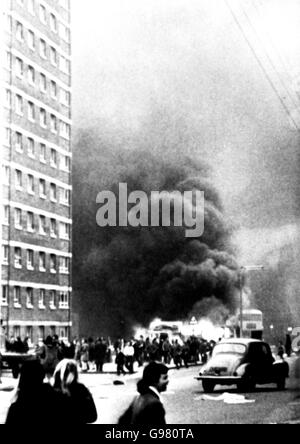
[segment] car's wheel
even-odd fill
[[[277,384],[277,389],[280,390],[285,390],[286,386],[286,378],[284,377],[280,377],[282,378],[278,379]]]
[[[207,381],[203,380],[202,383],[203,389],[205,393],[211,393],[213,392],[215,387],[215,383],[211,382],[212,381]]]

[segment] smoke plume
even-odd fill
[[[77,150],[79,154],[74,173],[75,184],[74,219],[75,240],[74,244],[75,270],[74,277],[75,309],[80,310],[80,316],[87,334],[93,332],[113,335],[129,333],[133,325],[147,325],[156,316],[168,320],[185,320],[200,301],[211,301],[211,309],[217,304],[226,311],[233,311],[235,307],[235,294],[238,283],[238,268],[230,246],[230,230],[224,217],[222,203],[210,180],[211,169],[204,163],[196,162],[186,156],[159,155],[151,154],[151,150],[123,150],[114,142],[113,150],[96,131],[81,132],[77,142]],[[199,190],[205,192],[205,229],[202,237],[192,240],[185,237],[185,227],[169,227],[125,228],[119,227],[99,228],[96,224],[96,195],[103,190],[117,191],[120,182],[128,183],[128,191],[141,190],[148,194],[152,191]]]

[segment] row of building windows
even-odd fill
[[[31,137],[25,137],[22,133],[17,131],[13,133],[13,144],[15,149],[17,153],[23,154],[26,150],[27,155],[32,159],[35,159],[37,154],[37,148],[39,148],[39,153],[38,155],[40,162],[46,164],[47,162],[47,150],[46,145],[42,143],[38,143]],[[62,171],[70,173],[71,169],[71,157],[58,153],[55,148],[50,148],[49,162],[51,167],[55,169],[60,168]],[[11,139],[9,142],[9,146],[11,146]]]
[[[51,290],[47,292],[45,289],[41,289],[34,291],[34,288],[23,288],[16,285],[13,289],[13,302],[14,308],[21,308],[25,305],[27,309],[33,309],[37,306],[39,309],[44,310],[48,307],[52,310],[61,309],[69,309],[70,293],[68,292],[58,292],[55,290]],[[1,302],[2,306],[7,306],[9,302],[9,289],[8,285],[2,285],[2,300]],[[25,298],[25,304],[23,303]]]
[[[70,140],[71,128],[69,124],[60,119],[54,114],[49,113],[45,108],[39,106],[38,113],[38,118],[40,125],[43,129],[47,129],[48,125],[53,134],[58,134],[59,129],[59,135],[65,139]],[[18,116],[23,117],[25,112],[25,106],[27,106],[27,117],[30,122],[36,122],[37,114],[37,105],[32,102],[32,101],[24,99],[20,94],[15,94],[15,99],[14,110]],[[12,93],[8,88],[6,91],[6,105],[8,108],[12,108]]]
[[[36,252],[33,250],[28,249],[23,251],[20,247],[14,247],[14,268],[18,269],[22,269],[24,264],[22,263],[25,259],[25,252],[26,254],[26,267],[28,271],[33,271],[37,269],[43,273],[47,272],[47,254],[44,252]],[[59,271],[60,274],[70,274],[70,258],[66,257],[60,257],[58,262],[58,256],[54,254],[49,254],[49,269],[50,273],[55,274]],[[7,245],[2,245],[2,265],[9,265],[9,259],[10,247]]]
[[[45,74],[41,72],[37,72],[37,69],[31,65],[24,62],[22,58],[16,56],[14,59],[14,71],[16,75],[19,79],[23,80],[27,79],[28,84],[34,87],[38,87],[40,92],[44,94],[49,94],[52,99],[57,100],[59,99],[61,104],[70,107],[71,97],[70,92],[63,88],[58,86],[57,82],[48,78]],[[8,50],[6,56],[7,68],[12,70],[12,65],[13,59],[11,54]],[[11,105],[11,91],[6,89],[6,106]]]
[[[26,174],[27,178],[27,182],[26,186],[28,194],[32,196],[36,194],[36,189],[38,184],[38,189],[39,197],[45,201],[48,197],[47,195],[49,191],[49,200],[54,203],[58,203],[58,191],[59,193],[59,203],[65,206],[70,206],[70,202],[71,196],[70,190],[65,188],[59,187],[54,183],[49,183],[49,187],[45,179],[39,179],[37,184],[36,178],[31,174]],[[20,170],[15,169],[15,186],[16,190],[22,192],[25,187],[25,182],[24,178],[25,174]],[[9,166],[3,165],[3,184],[9,187],[10,183],[10,170]]]
[[[35,0],[27,0],[27,2],[24,0],[18,0],[18,4],[23,7],[26,7],[25,3],[27,3],[27,9],[29,13],[33,16],[38,15],[41,22],[45,25],[49,26],[52,32],[56,34],[59,32],[60,37],[64,39],[68,43],[70,43],[70,29],[62,23],[59,23],[59,20],[56,15],[53,11],[46,8],[45,4],[39,3]],[[65,8],[65,9],[69,9],[69,4],[68,0],[59,0],[59,5]]]
[[[50,235],[51,238],[56,238],[58,237],[63,240],[70,240],[71,225],[68,223],[62,222],[52,218],[49,219],[49,224],[47,224],[47,220],[46,216],[42,215],[35,214],[29,211],[25,212],[19,208],[14,208],[14,225],[17,230],[26,230],[30,233],[35,233],[37,230],[40,235],[45,236]],[[10,207],[6,205],[3,208],[4,215],[3,220],[3,225],[9,226],[10,220]]]
[[[59,168],[62,171],[69,173],[71,170],[71,157],[58,152],[55,148],[49,147],[44,143],[39,142],[34,139],[34,136],[30,137],[25,136],[22,132],[17,131],[13,132],[9,128],[5,128],[4,141],[5,145],[9,147],[13,145],[17,153],[23,154],[26,150],[26,154],[32,159],[38,158],[41,163],[46,164],[49,162],[50,166],[55,169]]]
[[[34,326],[28,326],[22,327],[15,324],[10,331],[9,337],[13,337],[15,339],[22,338],[27,338],[30,346],[34,344],[34,335],[37,340],[36,345],[40,345],[44,340],[48,334],[53,337],[54,335],[58,334],[60,340],[67,341],[69,336],[69,327],[58,327],[54,326],[46,327],[41,325],[37,327],[37,337],[34,333]],[[36,326],[35,329],[36,332]]]
[[[15,35],[17,40],[22,44],[24,44],[26,40],[29,49],[32,51],[38,50],[40,56],[44,61],[49,60],[54,67],[58,67],[61,72],[69,76],[71,72],[71,64],[70,60],[61,54],[59,54],[57,49],[46,41],[45,38],[37,37],[34,31],[25,28],[24,24],[17,20],[15,22]],[[14,21],[9,14],[7,17],[7,31],[12,34],[13,25]]]

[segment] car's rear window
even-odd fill
[[[213,356],[224,353],[230,353],[242,355],[246,352],[246,346],[243,344],[235,344],[227,343],[224,343],[216,345],[213,351]]]

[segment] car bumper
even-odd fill
[[[194,378],[197,380],[202,381],[206,381],[221,385],[234,385],[238,384],[242,381],[242,377],[240,376],[216,376],[204,375],[206,376],[201,376]]]

